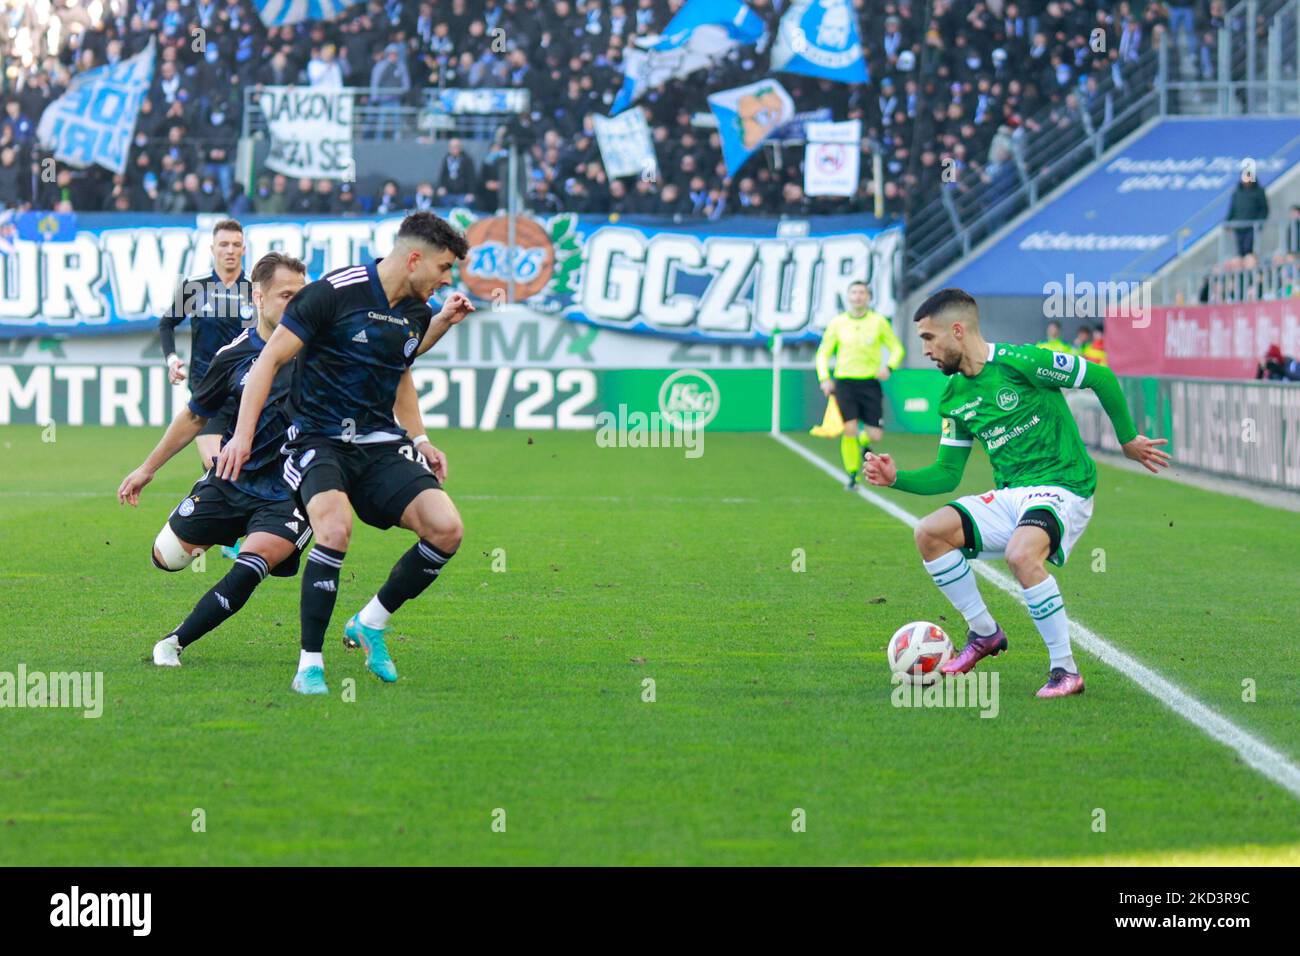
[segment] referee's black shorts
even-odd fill
[[[409,439],[367,443],[348,442],[329,437],[305,435],[286,443],[283,475],[286,482],[294,491],[304,515],[311,497],[324,491],[339,490],[346,493],[358,517],[365,523],[380,529],[386,529],[399,524],[404,510],[422,491],[442,487]]]
[[[883,427],[883,394],[880,382],[873,378],[863,379],[837,378],[834,382],[834,394],[842,417],[845,421],[856,420],[873,427]]]

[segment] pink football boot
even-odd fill
[[[1084,693],[1085,688],[1084,681],[1080,674],[1073,674],[1066,671],[1062,668],[1053,668],[1049,673],[1049,681],[1035,693],[1038,698],[1055,698]]]
[[[997,629],[991,636],[979,637],[972,631],[968,632],[966,644],[958,656],[940,667],[941,673],[946,675],[968,673],[984,656],[995,656],[1008,648],[1008,642],[1002,629],[999,625]]]

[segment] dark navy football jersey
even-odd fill
[[[252,283],[242,271],[230,286],[224,285],[216,273],[186,279],[180,285],[168,310],[159,320],[160,337],[164,356],[175,352],[175,327],[189,318],[192,333],[189,381],[193,384],[202,380],[216,351],[229,343],[246,328],[256,325],[256,315],[252,299]]]
[[[330,273],[300,290],[287,306],[281,324],[304,342],[291,395],[294,434],[364,440],[366,436],[381,434],[405,435],[393,413],[398,383],[412,361],[434,314],[428,304],[412,297],[390,306],[376,272],[376,263],[345,268]]]
[[[285,441],[291,418],[288,407],[288,398],[294,375],[293,363],[288,363],[278,371],[255,430],[249,457],[234,485],[247,493],[264,499],[281,500],[291,497],[291,490],[283,483],[280,447]],[[231,396],[241,401],[245,382],[252,366],[265,344],[254,327],[243,331],[230,343],[217,351],[207,372],[192,395],[188,409],[202,418],[213,418]],[[223,446],[233,435],[237,422],[237,414],[231,420],[222,439]]]

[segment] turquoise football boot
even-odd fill
[[[344,642],[353,641],[365,651],[367,668],[383,682],[395,682],[397,678],[396,668],[387,650],[384,638],[386,628],[380,629],[366,627],[359,620],[359,615],[353,615],[344,628]]]
[[[312,666],[297,672],[292,684],[292,689],[296,692],[308,695],[321,695],[328,694],[328,688],[325,682],[323,667]]]
[[[241,547],[241,539],[237,539],[233,546],[221,546],[221,552],[222,556],[230,560],[234,560],[239,555]]]

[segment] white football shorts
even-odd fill
[[[1002,558],[1015,529],[1026,512],[1035,508],[1047,509],[1055,515],[1061,528],[1060,546],[1048,560],[1059,566],[1064,565],[1070,552],[1081,537],[1092,515],[1094,499],[1081,497],[1061,487],[1035,486],[996,489],[982,494],[965,496],[950,503],[969,516],[975,535],[975,549],[963,549],[967,557]]]

